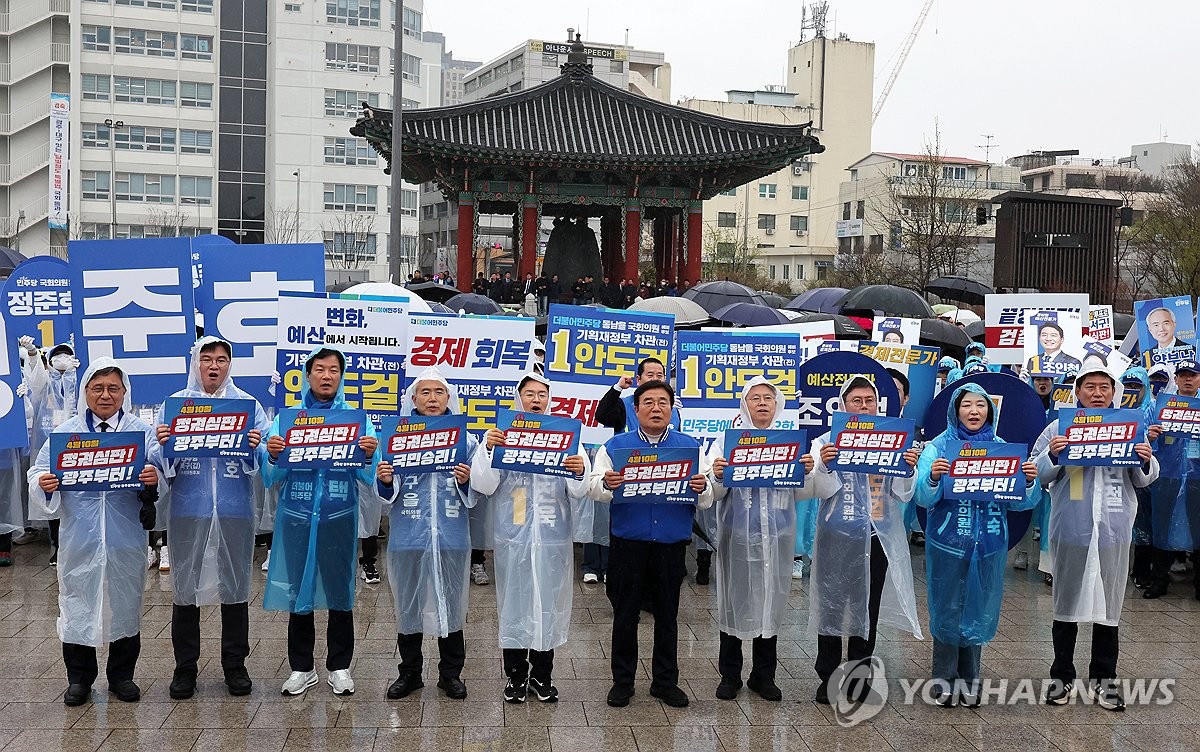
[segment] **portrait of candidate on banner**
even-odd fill
[[[896,317],[876,316],[873,322],[872,339],[876,342],[887,345],[912,345],[919,344],[921,323],[919,319]]]
[[[1045,376],[1058,377],[1079,369],[1082,359],[1082,318],[1079,312],[1050,310],[1042,310],[1027,316],[1023,335],[1026,369],[1030,376]]]
[[[1169,366],[1181,360],[1191,360],[1195,358],[1196,333],[1193,307],[1189,295],[1134,302],[1134,312],[1138,334],[1138,344],[1143,353],[1146,367],[1161,363]]]

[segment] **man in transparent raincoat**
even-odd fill
[[[49,441],[44,443],[27,474],[31,503],[60,520],[59,615],[56,621],[69,683],[63,702],[71,707],[87,702],[98,674],[97,649],[107,643],[109,650],[106,672],[110,691],[122,702],[137,702],[141,691],[132,679],[141,648],[140,631],[145,573],[145,531],[154,527],[159,473],[148,463],[140,473],[143,490],[99,491],[59,491],[59,480],[52,473]],[[103,357],[93,360],[84,373],[75,416],[55,427],[53,433],[109,432],[144,432],[147,458],[155,445],[153,429],[133,414],[129,378],[115,360]]]
[[[928,510],[926,524],[926,573],[931,634],[933,638],[933,678],[939,683],[936,701],[947,708],[960,702],[973,708],[982,700],[978,683],[982,646],[994,637],[998,626],[1009,542],[1006,512],[1032,509],[1041,499],[1042,493],[1033,461],[1027,460],[1023,465],[1026,481],[1022,502],[1004,504],[992,501],[944,499],[940,479],[951,470],[947,454],[951,441],[1004,442],[996,433],[998,414],[988,392],[976,384],[967,384],[954,390],[947,408],[946,429],[927,443],[920,455],[914,501]]]
[[[235,696],[248,695],[253,687],[244,663],[249,653],[249,601],[256,512],[252,490],[259,467],[257,447],[271,425],[263,409],[252,396],[236,387],[232,378],[232,349],[229,343],[210,336],[199,339],[192,348],[187,386],[172,397],[250,400],[254,404],[248,445],[257,455],[247,460],[191,457],[165,459],[162,448],[169,439],[170,428],[163,424],[163,408],[159,407],[155,464],[163,468],[171,492],[165,509],[166,525],[173,553],[171,584],[174,589],[171,634],[176,664],[168,693],[172,699],[192,698],[196,687],[197,665],[200,655],[200,606],[221,605],[221,663],[228,691]]]
[[[387,689],[388,699],[401,699],[422,686],[422,635],[437,635],[440,658],[438,686],[452,699],[466,698],[467,690],[460,677],[465,660],[464,625],[467,611],[471,543],[467,512],[473,501],[469,492],[470,465],[460,462],[451,473],[396,474],[390,462],[379,463],[377,494],[388,508],[390,523],[387,552],[389,577],[395,607],[399,656],[398,677]],[[423,371],[406,390],[400,413],[406,416],[436,416],[463,412],[457,391],[434,366]],[[474,453],[477,441],[468,433],[466,460]]]
[[[816,673],[821,680],[814,699],[820,704],[830,703],[828,680],[843,661],[843,638],[847,638],[845,660],[859,662],[873,656],[879,621],[922,637],[917,616],[903,505],[912,498],[914,477],[888,477],[830,470],[838,451],[829,432],[814,440],[810,451],[815,461],[812,489],[819,502],[813,551],[809,632],[817,635]],[[839,392],[843,411],[876,416],[879,406],[878,391],[871,379],[863,375],[850,375]],[[910,467],[917,465],[917,452],[911,448],[903,457]],[[865,685],[858,687],[859,699],[870,689]]]
[[[554,649],[566,642],[570,625],[573,585],[573,547],[572,500],[586,496],[586,475],[591,466],[581,447],[577,455],[567,457],[562,465],[576,477],[566,478],[492,468],[492,450],[505,441],[505,433],[493,427],[476,453],[471,468],[472,488],[491,498],[500,643],[507,680],[503,698],[510,703],[524,702],[530,689],[540,702],[556,702],[559,694],[552,681]],[[529,373],[518,382],[516,410],[545,415],[550,403],[550,382],[539,374]]]
[[[288,658],[292,671],[282,688],[283,694],[299,695],[318,682],[314,666],[315,610],[328,610],[326,670],[331,689],[340,696],[354,693],[354,684],[349,671],[354,649],[353,610],[355,594],[360,484],[368,487],[374,481],[378,442],[373,424],[368,419],[358,444],[369,460],[361,469],[296,469],[277,467],[275,461],[285,448],[277,417],[268,432],[266,447],[269,458],[262,468],[263,484],[280,486],[272,550],[263,600],[265,610],[290,612],[288,627]],[[310,411],[350,409],[343,396],[344,355],[337,350],[320,346],[310,353],[305,363],[305,385],[302,395],[303,408]]]
[[[777,702],[783,696],[774,681],[777,665],[777,641],[784,621],[791,585],[797,523],[795,501],[812,497],[813,456],[806,454],[799,460],[805,464],[805,485],[799,488],[727,488],[722,485],[725,465],[725,433],[719,435],[710,450],[714,504],[716,511],[716,585],[717,619],[720,630],[719,667],[721,678],[715,694],[718,699],[735,700],[742,683],[742,640],[752,640],[752,668],[746,685],[765,699]],[[766,430],[778,425],[786,406],[783,393],[760,375],[747,382],[741,393],[740,415],[732,427]]]
[[[1052,632],[1055,655],[1045,701],[1050,704],[1065,705],[1077,691],[1073,658],[1079,623],[1093,623],[1089,682],[1082,690],[1104,709],[1123,711],[1125,701],[1116,682],[1119,643],[1118,626],[1128,574],[1133,525],[1137,507],[1135,488],[1148,486],[1158,478],[1160,467],[1147,440],[1134,446],[1143,464],[1132,467],[1064,466],[1057,461],[1067,442],[1055,420],[1048,425],[1032,448],[1041,482],[1051,493],[1049,533],[1053,565],[1053,592],[1054,618]],[[1081,368],[1075,380],[1076,403],[1082,408],[1110,408],[1122,403],[1123,387],[1100,365]],[[1147,429],[1148,442],[1157,439],[1162,427],[1153,425]]]

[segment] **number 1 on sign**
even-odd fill
[[[47,319],[39,323],[37,327],[42,339],[42,346],[47,349],[53,348],[56,343],[54,341],[54,326],[52,320]]]

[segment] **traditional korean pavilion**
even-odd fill
[[[404,111],[402,176],[411,183],[435,182],[447,199],[458,204],[457,281],[462,290],[471,289],[473,254],[460,249],[474,249],[480,213],[514,216],[513,249],[520,248],[518,275],[536,271],[538,230],[541,217],[600,217],[599,256],[604,275],[637,279],[642,219],[652,220],[657,277],[700,282],[702,238],[702,201],[772,173],[803,156],[824,151],[808,125],[763,124],[727,119],[656,101],[597,80],[578,34],[559,77],[533,88],[460,105]],[[392,169],[393,112],[366,106],[350,133],[366,138]]]

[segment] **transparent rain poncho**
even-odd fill
[[[77,384],[78,374],[74,365],[61,372],[44,364],[40,354],[27,358],[23,366],[23,377],[30,391],[26,397],[31,413],[30,441],[29,454],[35,457],[54,428],[74,416],[80,403]],[[29,516],[31,520],[53,519],[41,504],[30,504]],[[74,358],[73,348],[67,342],[55,346],[49,353],[53,354],[64,354]]]

